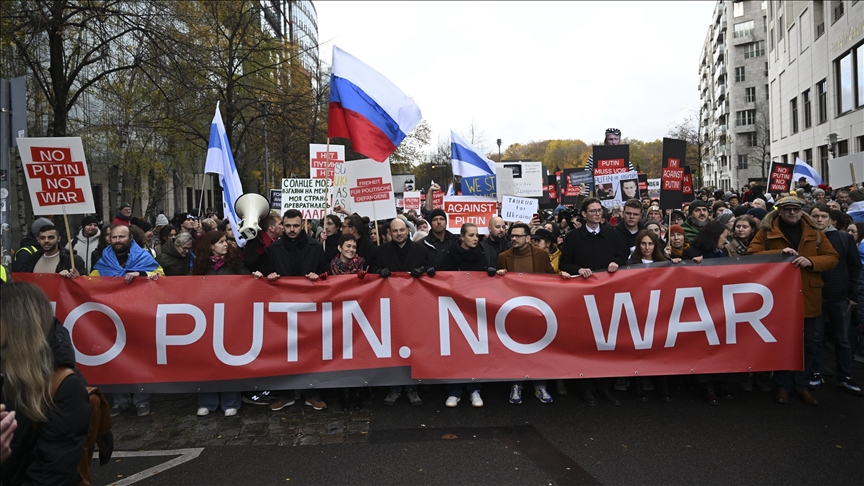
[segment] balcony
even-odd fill
[[[725,107],[725,104],[720,104],[716,110],[715,111],[715,119],[718,119],[727,114],[727,111]]]
[[[734,46],[738,46],[755,42],[757,39],[752,35],[746,35],[735,38],[733,37],[731,44]]]
[[[725,48],[725,44],[719,44],[715,50],[714,51],[713,56],[712,58],[715,65],[720,61],[724,61]]]
[[[718,85],[717,89],[715,91],[715,98],[718,102],[724,99],[726,94],[726,88],[725,84],[720,84],[722,85]]]
[[[720,137],[725,137],[727,134],[727,126],[726,124],[722,124],[717,127],[717,135]]]
[[[719,145],[715,151],[715,155],[718,157],[723,157],[727,155],[727,151],[725,143],[721,145]]]

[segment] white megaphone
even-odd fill
[[[243,221],[239,231],[246,240],[251,240],[255,238],[260,230],[259,221],[270,213],[270,206],[267,200],[262,195],[255,193],[248,193],[241,196],[236,200],[234,208],[236,213]]]

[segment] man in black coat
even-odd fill
[[[488,235],[479,243],[485,255],[486,261],[486,267],[496,267],[499,254],[511,248],[511,242],[507,236],[507,229],[505,221],[499,217],[492,217],[488,226]]]
[[[450,250],[452,245],[459,244],[459,238],[456,234],[450,233],[447,229],[447,214],[441,209],[433,209],[428,213],[430,228],[430,234],[422,240],[429,251],[433,253],[433,259],[431,265],[435,267],[444,267],[447,254]],[[495,265],[498,264],[496,259]]]
[[[58,230],[52,225],[46,225],[39,228],[37,238],[39,249],[27,259],[22,261],[26,262],[26,267],[15,270],[30,273],[56,273],[69,278],[74,278],[81,275],[87,275],[86,266],[82,258],[77,255],[70,256],[66,247],[60,245]]]
[[[647,227],[641,221],[643,210],[640,200],[634,199],[630,199],[625,202],[623,209],[623,217],[619,223],[614,227],[624,240],[628,249],[628,257],[634,251],[636,243],[635,241],[637,233]]]
[[[563,277],[577,276],[588,278],[596,271],[606,270],[610,273],[617,271],[618,267],[624,264],[628,256],[626,242],[621,234],[611,226],[601,224],[603,208],[598,198],[588,198],[582,203],[581,212],[586,223],[579,228],[569,232],[565,238],[559,263],[559,268]],[[589,380],[581,380],[583,386],[581,400],[589,406],[596,406],[596,400],[593,392],[596,387],[606,401],[614,405],[620,405],[620,401],[613,394],[611,381],[607,379]]]
[[[434,254],[420,243],[416,243],[411,240],[405,222],[399,218],[394,218],[390,224],[391,241],[381,246],[378,252],[378,267],[374,270],[383,277],[387,277],[393,272],[409,272],[415,277],[420,277],[431,265]],[[390,386],[390,391],[384,401],[385,405],[392,405],[401,397],[402,386]],[[420,406],[422,402],[413,386],[405,386],[405,392],[412,406]],[[430,275],[434,275],[434,270]]]
[[[267,275],[269,267],[269,249],[271,244],[282,236],[284,232],[282,218],[271,213],[259,221],[260,229],[256,238],[249,240],[243,248],[243,263],[250,272],[260,272]]]
[[[312,280],[317,280],[319,274],[326,272],[328,264],[321,244],[309,237],[307,233],[302,230],[303,222],[302,214],[297,209],[289,209],[283,214],[282,223],[284,234],[269,247],[268,269],[266,273],[271,280],[283,276],[304,276]]]

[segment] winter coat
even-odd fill
[[[553,268],[549,257],[549,253],[545,250],[536,248],[529,244],[534,272],[532,273],[547,273],[552,274],[556,273]],[[515,255],[514,250],[512,247],[499,255],[497,268],[512,271],[515,267]]]
[[[488,236],[481,241],[479,245],[482,249],[486,257],[486,267],[497,267],[498,256],[503,252],[507,250],[511,247],[511,241],[505,236],[498,240],[494,240]]]
[[[262,272],[265,276],[274,272],[281,276],[305,276],[310,273],[320,274],[327,271],[329,262],[325,258],[324,252],[320,243],[310,238],[304,231],[293,242],[285,234],[269,246],[269,267],[267,272]]]
[[[85,237],[82,230],[79,231],[73,243],[73,248],[76,254],[80,256],[84,259],[85,266],[88,273],[96,262],[92,260],[93,253],[99,243],[101,236],[101,230],[97,228],[97,233],[91,237]]]
[[[190,274],[191,266],[193,259],[193,255],[191,251],[184,257],[179,254],[176,247],[172,242],[168,242],[163,248],[161,253],[155,258],[164,271],[166,276],[185,276]]]
[[[839,256],[837,266],[830,270],[823,272],[822,278],[824,282],[823,292],[823,301],[831,303],[849,300],[857,303],[859,289],[858,285],[859,275],[862,269],[862,265],[858,256],[854,238],[850,234],[838,231],[833,226],[829,226],[825,231],[826,236]]]
[[[450,250],[452,246],[459,245],[459,237],[449,231],[445,231],[443,241],[438,239],[433,233],[429,233],[420,243],[424,245],[432,254],[432,262],[429,264],[437,268],[445,266],[446,252]]]
[[[798,254],[807,258],[812,262],[812,267],[800,267],[804,304],[804,318],[810,318],[818,317],[821,313],[822,305],[823,272],[833,269],[838,263],[839,256],[823,232],[817,229],[816,225],[806,213],[802,213],[802,217],[799,223],[802,231],[800,240],[797,250]],[[760,225],[760,229],[754,237],[748,249],[748,254],[775,254],[790,246],[790,244],[779,227],[779,212],[775,210],[768,214]]]
[[[72,270],[72,265],[67,248],[63,246],[59,246],[58,249],[60,253],[54,273],[59,273],[64,270]],[[44,254],[44,251],[40,246],[39,249],[27,259],[27,268],[16,270],[23,272],[32,273],[39,260]],[[88,273],[83,259],[77,255],[73,255],[74,266],[78,271],[80,275],[87,275]]]
[[[381,246],[378,250],[378,257],[377,264],[372,270],[379,274],[381,269],[386,268],[393,272],[406,272],[421,267],[425,269],[433,265],[434,261],[434,253],[424,244],[407,239],[403,247],[400,248],[396,242],[392,241]]]
[[[446,254],[444,266],[438,270],[457,271],[485,271],[490,267],[487,263],[488,257],[480,244],[473,248],[466,249],[460,244],[454,244]]]
[[[615,226],[615,228],[624,240],[627,246],[628,250],[628,256],[635,249],[636,243],[636,236],[641,230],[646,229],[646,225],[641,221],[637,222],[637,232],[632,234],[628,228],[627,230],[625,223],[622,218],[622,221]]]
[[[606,270],[610,262],[614,262],[620,266],[624,265],[629,254],[626,242],[616,229],[608,225],[600,225],[599,233],[596,237],[592,235],[584,224],[578,229],[568,232],[564,241],[559,262],[559,270],[574,275],[578,274],[579,268],[587,268],[593,271]]]
[[[729,256],[742,256],[746,255],[749,247],[749,243],[752,241],[752,237],[748,240],[742,240],[736,236],[731,238],[725,246],[725,248]]]

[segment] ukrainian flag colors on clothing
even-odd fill
[[[495,164],[484,156],[482,152],[451,130],[451,153],[453,173],[455,176],[466,177],[474,177],[491,175],[495,175],[496,171]]]
[[[211,126],[211,131],[205,167],[205,173],[214,173],[219,175],[220,184],[223,189],[223,205],[224,215],[229,221],[238,246],[243,247],[246,243],[238,229],[240,219],[236,213],[234,206],[236,201],[243,193],[242,187],[219,109],[218,101],[215,113]]]
[[[419,107],[392,82],[372,68],[334,45],[332,68],[330,83],[330,100],[328,120],[328,136],[346,138],[351,141],[354,151],[365,155],[379,162],[385,161],[407,135],[420,121],[422,116]]]

